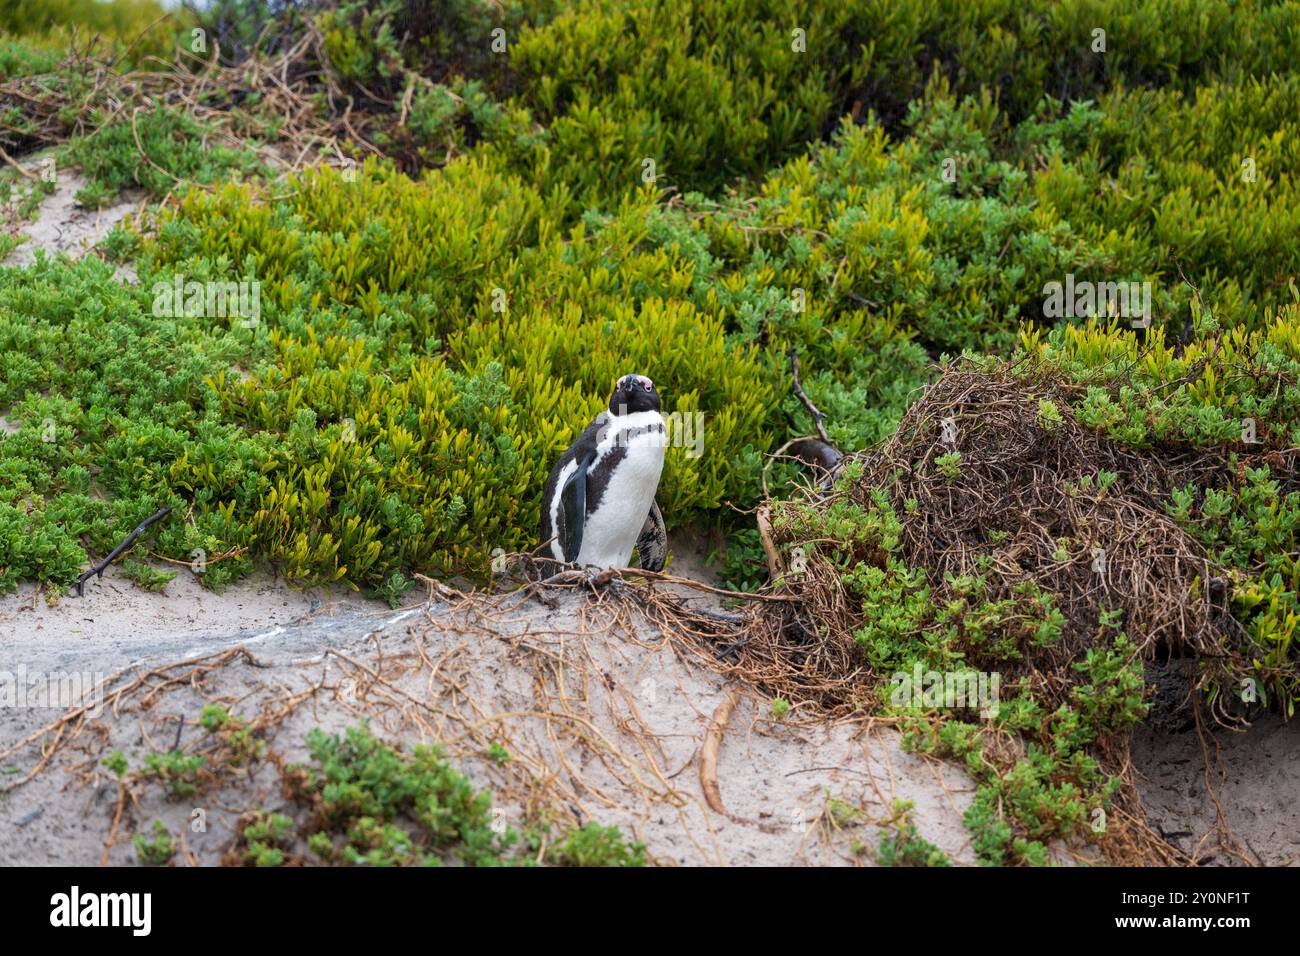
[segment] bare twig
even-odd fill
[[[810,400],[803,389],[800,381],[798,352],[796,348],[792,346],[787,350],[790,357],[794,392],[811,415],[814,426],[821,440],[827,444],[832,444],[825,430],[823,423],[826,416]]]
[[[122,553],[133,544],[138,537],[152,524],[171,512],[170,506],[166,506],[148,518],[135,528],[128,537],[100,562],[84,572],[79,578],[76,586],[78,596],[82,596],[84,592],[84,583],[90,578],[96,576],[102,577],[104,570]]]

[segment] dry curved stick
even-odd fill
[[[728,696],[715,710],[712,716],[700,751],[699,772],[701,787],[706,802],[713,811],[721,815],[729,817],[722,800],[717,775],[718,755],[725,731],[734,710],[740,699],[740,691],[734,688]]]
[[[761,473],[761,482],[764,501],[770,497],[767,481],[768,471],[775,460],[782,458],[793,458],[804,464],[820,469],[822,473],[821,485],[823,490],[828,490],[842,467],[844,455],[831,441],[824,427],[826,416],[808,397],[801,384],[797,348],[791,347],[787,350],[791,363],[793,392],[808,412],[816,429],[817,436],[801,436],[788,440],[775,452],[768,456]]]
[[[39,176],[29,171],[15,160],[0,146],[0,159],[12,167],[23,176],[33,181],[37,181]]]

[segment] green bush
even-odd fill
[[[191,18],[186,10],[169,11],[157,0],[4,0],[0,5],[0,31],[8,35],[36,41],[42,45],[61,46],[75,39],[83,47],[93,37],[107,42],[115,54],[127,56],[134,63],[140,63],[150,56],[160,56],[170,59],[176,33],[190,24]]]
[[[860,447],[887,434],[907,392],[920,382],[924,355],[891,320],[810,300],[798,311],[762,248],[729,262],[710,253],[713,244],[688,211],[663,207],[649,190],[629,197],[615,213],[590,216],[565,232],[543,196],[488,160],[466,159],[415,182],[385,167],[367,165],[354,183],[331,171],[313,172],[294,182],[281,202],[259,206],[251,189],[189,194],[164,214],[144,246],[147,276],[223,274],[236,261],[263,283],[265,340],[273,360],[238,377],[219,373],[209,380],[222,417],[261,437],[260,447],[280,450],[261,463],[258,501],[236,501],[232,515],[273,559],[287,561],[291,574],[376,582],[403,568],[484,570],[491,549],[531,546],[540,488],[550,463],[604,402],[614,378],[636,368],[657,380],[672,412],[704,415],[704,454],[672,449],[661,487],[661,502],[673,523],[707,518],[728,501],[754,498],[762,454],[803,410],[787,393],[787,347],[801,348],[812,396],[837,416],[831,428],[845,447]],[[189,487],[211,487],[216,476],[187,455],[172,476]],[[346,424],[356,443],[338,441]]]

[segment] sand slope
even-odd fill
[[[707,808],[699,777],[699,751],[714,710],[733,690],[702,656],[712,653],[663,636],[614,600],[569,591],[541,602],[525,597],[463,603],[452,598],[394,613],[354,604],[319,608],[294,622],[202,640],[207,655],[239,645],[248,650],[157,691],[123,696],[116,719],[107,707],[38,775],[0,800],[0,858],[19,863],[99,863],[116,809],[117,785],[97,762],[119,748],[139,767],[143,752],[170,750],[179,728],[182,750],[202,743],[195,721],[205,701],[219,701],[245,717],[276,713],[296,699],[292,712],[265,729],[270,747],[290,760],[303,757],[302,739],[312,726],[338,731],[366,713],[379,737],[409,743],[438,741],[478,785],[493,787],[507,823],[522,826],[525,805],[545,804],[566,826],[594,820],[637,836],[658,864],[832,864],[871,861],[893,801],[913,801],[912,821],[956,862],[974,862],[962,816],[973,788],[963,772],[901,752],[895,730],[861,721],[832,725],[773,719],[769,702],[744,688],[721,745],[717,775],[726,816]],[[186,832],[186,862],[214,864],[231,841],[238,808],[282,805],[274,769],[264,762],[220,792],[177,803],[153,787],[127,813],[107,859],[116,865],[136,862],[127,836],[163,819],[175,833]],[[100,655],[54,650],[70,636],[47,631],[48,648],[30,638],[19,643],[29,670],[77,664],[107,672],[145,645],[102,636],[89,639]],[[0,716],[0,751],[52,718],[52,710],[30,709]],[[21,780],[41,758],[33,744],[2,760]],[[505,746],[513,760],[500,768],[483,756],[493,741]],[[185,826],[197,808],[204,811],[208,829],[196,834]],[[195,638],[182,630],[177,638],[140,639],[181,647]],[[149,679],[145,689],[188,672],[182,667]],[[150,667],[142,662],[109,686],[120,686]]]

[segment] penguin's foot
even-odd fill
[[[606,590],[613,592],[615,594],[621,595],[627,589],[631,586],[623,579],[616,577],[611,577],[604,586]]]
[[[592,590],[609,589],[616,590],[624,586],[624,582],[617,576],[617,568],[605,568],[594,566],[588,566],[581,569],[588,589]]]
[[[569,563],[552,575],[530,582],[527,587],[530,593],[538,594],[553,587],[578,585],[593,593],[608,590],[619,592],[628,585],[618,576],[620,569],[611,567],[603,567],[591,565],[585,566]]]

